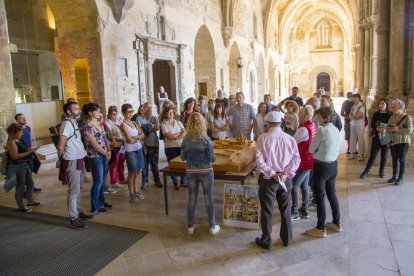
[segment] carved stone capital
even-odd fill
[[[222,29],[222,35],[225,47],[228,47],[231,37],[232,39],[233,33],[233,27],[227,26],[223,26]]]

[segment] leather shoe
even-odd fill
[[[263,242],[261,238],[258,237],[255,239],[255,243],[259,246],[263,248],[268,250],[271,249],[272,245],[270,240],[270,243],[268,244],[264,242]]]
[[[83,220],[92,219],[93,217],[93,215],[89,215],[85,213],[83,211],[79,213],[79,219]]]
[[[112,205],[108,203],[105,202],[104,205],[105,208],[111,209],[112,207]]]
[[[397,178],[393,177],[389,179],[388,178],[387,183],[393,183],[397,180],[395,179]]]

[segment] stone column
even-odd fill
[[[149,58],[145,61],[146,75],[146,94],[144,99],[140,99],[142,102],[139,103],[141,104],[146,101],[152,102],[150,103],[153,104],[155,103],[154,94],[153,75],[153,67],[154,59],[150,58]]]
[[[364,45],[364,79],[363,92],[363,96],[368,95],[369,91],[370,81],[370,46],[371,41],[370,36],[370,22],[365,19],[364,22],[364,36],[365,40]]]
[[[7,127],[7,125],[14,121],[14,116],[16,109],[14,89],[12,68],[10,51],[9,48],[9,37],[7,25],[7,20],[4,0],[0,0],[0,73],[0,93],[1,97],[0,106],[0,152],[3,152],[4,147],[7,140],[7,135],[5,130]]]
[[[371,63],[371,80],[369,92],[367,95],[373,97],[375,96],[377,92],[378,76],[378,47],[379,49],[378,40],[378,35],[376,29],[377,31],[378,25],[378,16],[376,15],[372,15],[370,19],[372,28],[371,29],[371,35],[372,39],[371,44],[372,42],[371,60],[370,65]]]
[[[364,64],[365,44],[365,30],[364,23],[360,21],[359,28],[359,39],[358,60],[358,77],[357,92],[361,94],[363,90],[364,86]]]
[[[377,98],[385,97],[387,93],[388,87],[389,72],[388,67],[388,55],[389,27],[389,21],[390,5],[389,0],[378,0],[378,25],[375,31],[377,38],[378,47],[377,70]]]
[[[399,98],[403,97],[403,84],[404,44],[404,39],[405,1],[397,0],[391,0],[391,9],[390,30],[392,30],[390,33],[390,49],[389,76],[389,89],[388,96],[391,98]]]

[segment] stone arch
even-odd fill
[[[258,101],[257,84],[257,70],[255,65],[253,61],[251,61],[248,66],[246,71],[246,75],[247,85],[246,84],[247,89],[247,93],[245,93],[246,101],[251,103],[256,102]]]
[[[309,75],[309,87],[311,94],[312,94],[317,91],[318,87],[317,86],[317,76],[321,73],[327,73],[330,77],[330,88],[331,90],[329,94],[332,96],[338,96],[337,86],[338,78],[337,74],[335,70],[329,66],[318,66],[313,68]]]
[[[216,88],[216,70],[215,53],[215,49],[213,39],[211,34],[209,30],[206,25],[202,25],[198,30],[195,38],[194,51],[194,61],[195,83],[196,87],[195,88],[196,96],[203,95],[208,98],[212,98],[214,96]]]
[[[235,94],[236,92],[241,90],[241,80],[242,82],[241,73],[241,69],[243,68],[239,68],[240,58],[241,58],[240,53],[240,51],[238,45],[236,41],[235,40],[230,48],[228,67],[229,65],[229,94]]]

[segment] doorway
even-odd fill
[[[85,59],[80,59],[75,62],[75,72],[76,94],[76,99],[81,109],[84,104],[91,102],[90,86],[89,67],[88,61]]]
[[[317,89],[324,89],[326,94],[329,95],[330,95],[331,85],[331,81],[330,76],[329,74],[325,72],[322,72],[317,75]]]
[[[175,104],[177,104],[176,99],[176,83],[175,68],[171,61],[163,60],[156,60],[153,64],[153,74],[154,100],[156,105],[158,106],[157,96],[160,86],[163,86],[168,95],[168,98]]]

